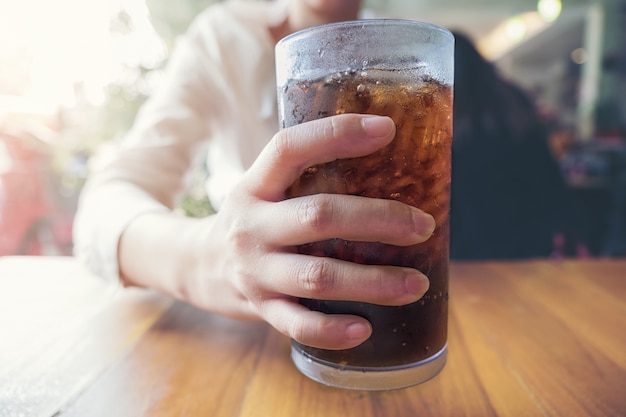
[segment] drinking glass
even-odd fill
[[[288,190],[289,198],[320,193],[335,193],[396,200],[417,207],[434,216],[436,223],[434,234],[424,243],[403,247],[379,243],[359,242],[336,239],[302,245],[298,249],[301,254],[330,257],[363,264],[413,267],[430,277],[430,288],[419,301],[405,306],[383,306],[359,302],[301,299],[300,303],[311,309],[330,314],[352,314],[364,317],[371,322],[374,334],[363,344],[348,350],[325,350],[292,342],[292,359],[298,369],[308,377],[328,385],[349,389],[380,390],[395,389],[417,384],[434,377],[445,366],[447,347],[450,171],[452,121],[454,38],[450,32],[440,27],[422,22],[392,19],[373,19],[323,25],[294,33],[281,40],[276,47],[278,99],[280,126],[284,128],[319,118],[345,113],[377,114],[391,117],[396,125],[396,136],[388,146],[368,156],[344,159],[309,167]]]

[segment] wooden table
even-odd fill
[[[235,321],[218,317],[148,291],[136,289],[113,290],[83,270],[72,258],[0,258],[0,417],[71,417],[196,416],[313,417],[353,416],[357,417],[436,416],[450,417],[529,416],[626,416],[626,260],[544,261],[497,263],[453,263],[451,273],[448,363],[439,376],[419,386],[390,392],[360,392],[329,388],[303,377],[289,360],[289,340],[265,324]]]

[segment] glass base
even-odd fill
[[[315,358],[303,351],[297,346],[292,343],[291,356],[293,362],[300,372],[312,379],[326,385],[345,389],[378,391],[404,388],[422,383],[436,376],[443,368],[446,362],[447,352],[447,344],[433,356],[418,362],[405,365],[389,367],[365,367],[343,366]]]

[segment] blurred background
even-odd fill
[[[131,124],[137,110],[157,83],[177,35],[184,31],[194,15],[216,0],[61,0],[0,0],[0,255],[70,255],[72,250],[71,227],[78,196],[87,176],[103,154],[115,147]],[[432,22],[470,35],[484,56],[496,65],[501,74],[522,86],[533,98],[551,129],[550,145],[566,180],[585,210],[585,240],[591,256],[626,256],[626,59],[626,0],[367,0],[365,17],[400,17]],[[202,215],[210,210],[199,180],[180,205],[188,215]]]

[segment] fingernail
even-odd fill
[[[364,129],[368,136],[372,137],[385,138],[392,132],[395,126],[391,118],[382,116],[371,116],[362,118],[362,124]]]
[[[421,296],[428,290],[429,286],[429,281],[427,277],[422,274],[414,272],[411,272],[406,276],[405,281],[405,286],[407,293],[414,295]]]
[[[417,209],[413,209],[415,230],[417,234],[426,238],[432,236],[436,227],[436,223],[433,217],[429,214]]]
[[[371,326],[368,324],[360,322],[355,322],[348,325],[346,329],[346,336],[351,339],[355,340],[359,340],[363,339],[367,337],[371,334]]]

